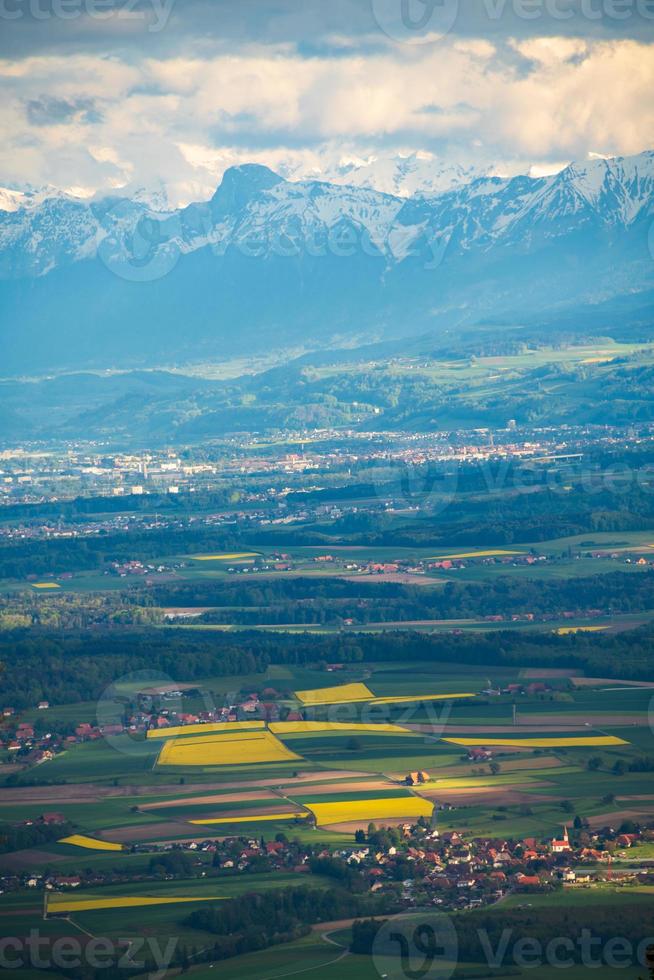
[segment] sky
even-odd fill
[[[288,176],[327,175],[344,163],[418,151],[436,166],[453,161],[491,168],[496,173],[547,173],[590,155],[629,155],[654,147],[654,0],[0,0],[0,187],[51,186],[82,196],[161,189],[173,205],[207,198],[228,166],[244,162],[261,162]]]

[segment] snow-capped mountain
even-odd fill
[[[382,157],[374,156],[366,160],[347,160],[326,169],[320,178],[333,184],[354,186],[406,198],[416,195],[431,196],[460,187],[478,177],[489,175],[493,168],[470,164],[466,165],[442,161],[430,153],[418,151],[410,154],[398,154]]]
[[[45,364],[143,362],[265,348],[283,343],[315,345],[383,336],[398,336],[474,322],[483,318],[577,308],[620,296],[634,296],[654,285],[654,259],[649,249],[654,208],[654,152],[628,158],[600,159],[571,165],[552,177],[478,177],[437,194],[405,197],[360,186],[313,180],[290,181],[257,164],[228,169],[211,200],[172,211],[154,211],[142,200],[116,197],[86,202],[61,195],[0,213],[0,301],[3,307],[5,361],[16,368],[41,357]]]

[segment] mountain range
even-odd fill
[[[654,151],[633,156],[573,163],[554,176],[502,178],[461,173],[448,175],[444,189],[424,189],[410,195],[377,191],[355,167],[351,183],[285,179],[264,166],[248,164],[228,169],[211,200],[164,212],[151,210],[141,196],[84,201],[66,195],[6,193],[7,208],[0,211],[0,331],[5,377],[91,367],[154,367],[290,349],[310,350],[408,338],[423,334],[445,337],[487,323],[514,328],[531,322],[606,323],[607,315],[636,322],[644,331],[651,323],[651,291],[654,287]]]

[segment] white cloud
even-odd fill
[[[258,46],[206,54],[206,44],[177,57],[128,61],[127,56],[51,55],[0,62],[0,124],[5,139],[0,149],[0,184],[28,182],[102,189],[165,183],[174,202],[206,197],[227,166],[245,161],[262,162],[282,172],[317,174],[343,157],[363,158],[392,149],[420,149],[441,155],[443,146],[455,145],[472,156],[482,154],[509,172],[517,161],[529,160],[542,173],[560,166],[559,161],[585,157],[599,146],[606,154],[631,154],[654,144],[654,60],[651,46],[632,41],[592,42],[568,38],[533,38],[497,48],[483,39],[453,40],[438,45],[400,46],[365,53],[345,48],[339,57],[305,57],[287,44],[267,49]],[[48,107],[67,103],[91,105],[94,111],[48,116]],[[26,106],[39,104],[38,125],[31,119]]]
[[[518,41],[514,39],[509,41],[510,46],[524,57],[547,67],[555,66],[567,61],[580,58],[588,52],[588,45],[583,39],[560,37],[541,37]]]

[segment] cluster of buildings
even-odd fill
[[[439,832],[435,829],[407,823],[396,830],[357,834],[361,841],[349,846],[321,848],[278,834],[274,841],[246,837],[198,840],[194,842],[132,845],[131,851],[151,855],[148,872],[118,866],[103,872],[91,869],[75,874],[6,874],[0,878],[0,890],[28,887],[48,890],[156,879],[161,874],[155,855],[181,851],[196,855],[193,874],[199,876],[261,872],[309,873],[317,860],[336,860],[361,874],[372,892],[388,894],[389,900],[405,906],[431,904],[453,909],[473,909],[494,903],[510,893],[525,895],[562,888],[585,888],[610,879],[618,886],[654,884],[654,862],[638,861],[636,868],[617,864],[641,843],[654,841],[654,827],[640,827],[626,834],[611,828],[585,834],[586,843],[573,842],[566,827],[560,836],[550,840],[489,838],[467,840],[456,831]],[[60,814],[45,814],[39,819],[50,822],[65,822]],[[187,869],[178,873],[188,877]]]

